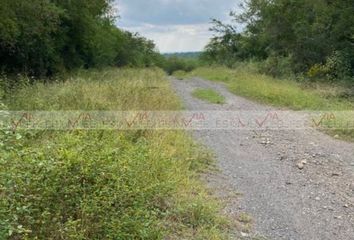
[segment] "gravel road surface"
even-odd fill
[[[220,173],[207,177],[208,184],[212,187],[221,195],[233,192],[241,193],[237,198],[233,197],[227,201],[226,213],[233,217],[242,212],[246,212],[252,217],[253,225],[251,233],[242,234],[245,239],[251,239],[256,236],[261,236],[267,239],[320,240],[354,240],[354,144],[335,139],[313,129],[301,130],[201,130],[193,132],[194,137],[209,148],[215,153]],[[197,78],[182,80],[171,78],[172,85],[177,93],[182,99],[187,110],[233,110],[237,111],[242,110],[273,110],[273,108],[253,102],[241,97],[231,94],[224,85]],[[211,88],[218,92],[226,98],[226,104],[222,105],[211,104],[192,97],[192,92],[198,88]]]

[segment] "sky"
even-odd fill
[[[213,34],[209,31],[211,19],[214,18],[224,21],[229,21],[229,10],[237,10],[239,5],[240,0],[116,0],[116,5],[120,17],[117,22],[117,25],[122,28],[134,32],[138,32],[143,36],[154,41],[159,51],[163,53],[174,52],[179,52],[202,51]]]

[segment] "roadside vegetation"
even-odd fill
[[[295,110],[336,111],[353,111],[354,107],[354,98],[351,94],[351,90],[346,83],[341,84],[335,83],[311,82],[312,83],[301,82],[283,78],[275,78],[271,76],[259,73],[253,64],[240,63],[239,67],[230,68],[221,66],[200,67],[189,73],[185,73],[178,77],[182,78],[201,77],[213,81],[224,83],[230,91],[238,95],[243,96],[261,103],[272,105],[278,107],[284,107]],[[336,123],[344,127],[331,131],[327,131],[332,135],[338,135],[338,137],[349,140],[354,140],[354,132],[352,119],[353,115],[340,114],[336,120]],[[214,98],[214,93],[203,92],[203,99],[209,99]],[[334,123],[330,121],[322,123],[330,125]]]
[[[202,57],[205,61],[225,65],[231,67],[237,62],[252,61],[261,62],[260,70],[269,75],[278,77],[301,76],[308,80],[318,80],[335,82],[344,80],[353,83],[354,71],[354,19],[353,15],[354,7],[351,1],[343,0],[332,2],[325,0],[308,1],[304,0],[293,1],[283,0],[248,0],[243,5],[242,13],[230,12],[232,24],[226,24],[214,19],[214,25],[212,29],[215,34],[208,45]],[[243,25],[243,31],[239,31],[239,24]]]
[[[262,103],[299,110],[351,110],[354,106],[354,101],[351,101],[346,97],[348,89],[343,86],[320,83],[313,83],[309,84],[286,79],[276,78],[263,74],[253,70],[244,63],[242,66],[233,68],[221,67],[201,67],[196,69],[183,77],[190,77],[197,76],[214,81],[225,83],[233,93],[256,100]]]
[[[182,131],[160,131],[76,130],[58,131],[50,130],[6,131],[0,129],[0,239],[167,239],[226,239],[226,221],[219,215],[220,205],[208,192],[200,181],[199,176],[211,163],[211,156],[206,150],[193,142],[188,134]],[[114,7],[112,0],[53,0],[4,0],[0,5],[0,115],[13,110],[26,111],[105,110],[109,111],[132,110],[177,110],[181,107],[177,98],[173,93],[162,69],[169,73],[179,70],[191,71],[196,67],[194,59],[189,59],[187,63],[178,59],[165,57],[158,52],[154,43],[138,34],[122,30],[116,26],[119,10]]]
[[[177,110],[182,107],[171,89],[163,70],[180,78],[196,76],[225,83],[232,92],[265,103],[294,109],[329,110],[353,110],[354,42],[353,4],[344,0],[332,2],[324,1],[248,0],[243,14],[232,13],[233,20],[245,24],[244,32],[236,32],[236,24],[225,24],[215,19],[213,31],[217,33],[201,56],[195,53],[178,56],[164,56],[157,52],[153,42],[136,34],[119,29],[115,24],[118,16],[112,0],[4,0],[0,5],[0,114],[13,110],[41,110],[45,111],[66,110]],[[81,239],[226,239],[227,223],[219,214],[219,203],[208,193],[198,177],[212,163],[210,154],[192,141],[184,131],[120,131],[116,130],[32,131],[0,131],[0,239]],[[201,89],[193,93],[196,97],[219,104],[225,101],[219,94],[209,90]],[[336,133],[354,140],[354,131],[344,130]]]
[[[204,100],[211,103],[216,104],[224,104],[225,102],[225,97],[221,95],[217,92],[211,89],[197,89],[191,94],[195,97],[199,99]]]
[[[167,239],[226,239],[226,221],[220,217],[218,202],[212,198],[198,179],[200,173],[206,170],[211,162],[210,154],[192,141],[188,134],[181,131],[157,131],[141,130],[137,131],[93,130],[55,131],[34,131],[0,132],[0,239]],[[163,71],[156,69],[113,69],[81,71],[61,82],[31,84],[3,94],[1,110],[8,110],[179,110],[180,103],[172,91]]]
[[[38,77],[49,77],[81,68],[87,68],[111,66],[133,66],[142,67],[156,65],[164,58],[155,51],[155,44],[151,41],[142,37],[137,34],[125,31],[116,27],[115,22],[118,17],[119,9],[114,8],[111,0],[77,0],[73,1],[65,0],[56,0],[52,1],[42,0],[3,0],[0,6],[0,72],[10,75],[15,75],[19,73],[38,79]]]
[[[161,67],[167,72],[167,74],[171,75],[177,72],[177,73],[181,74],[185,73],[190,72],[196,68],[200,65],[199,62],[198,58],[187,58],[176,56],[172,56],[170,57],[165,57],[165,61],[163,63]]]
[[[231,24],[226,24],[216,19],[214,20],[212,30],[215,34],[200,57],[198,67],[189,72],[180,71],[175,74],[179,79],[196,76],[211,80],[225,83],[233,93],[270,105],[298,110],[352,111],[354,107],[354,30],[353,3],[343,0],[334,3],[323,0],[313,1],[261,0],[248,0],[242,6],[243,10],[241,13],[231,12]],[[336,120],[343,124],[343,130],[335,130],[333,134],[346,139],[354,140],[354,134],[352,118],[346,116]],[[244,27],[242,31],[238,30],[241,23]]]

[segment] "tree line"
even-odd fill
[[[150,66],[162,61],[162,56],[156,52],[154,43],[136,34],[124,31],[115,26],[117,15],[112,6],[113,0],[2,0],[0,6],[0,71],[7,74],[16,73],[24,73],[35,77],[49,76],[79,68],[85,68],[107,66]]]
[[[263,61],[266,72],[276,75],[286,73],[305,74],[310,77],[323,77],[334,80],[354,77],[354,0],[249,0],[242,6],[244,11],[240,14],[231,11],[232,24],[226,24],[217,20],[213,20],[214,25],[211,30],[216,33],[206,48],[203,59],[209,62],[216,62],[231,66],[236,62],[248,60]],[[243,31],[238,30],[238,26],[243,26]]]

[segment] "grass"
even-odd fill
[[[230,91],[238,95],[266,104],[272,105],[278,107],[283,107],[295,110],[337,111],[352,111],[354,108],[354,96],[348,96],[348,90],[345,86],[325,84],[306,84],[286,79],[277,79],[266,75],[260,74],[255,71],[244,66],[234,69],[223,67],[204,67],[198,68],[184,76],[185,78],[198,76],[210,80],[226,84]],[[333,135],[337,135],[341,138],[349,140],[354,140],[354,130],[344,128],[350,119],[346,118],[338,118],[337,122],[344,125],[342,130],[331,130],[327,132]]]
[[[0,239],[126,239],[226,239],[227,222],[219,215],[220,209],[219,203],[212,197],[198,179],[199,173],[206,170],[211,161],[210,154],[192,141],[189,135],[182,131],[126,131],[100,130],[52,131],[44,131],[0,132]],[[48,84],[40,83],[26,86],[3,97],[2,109],[17,110],[178,110],[181,106],[163,72],[157,69],[104,69],[78,72],[65,81]]]
[[[172,76],[173,76],[180,80],[183,80],[184,78],[187,74],[187,72],[182,70],[178,70],[178,71],[173,72]]]
[[[188,72],[183,70],[176,70],[178,71],[174,71],[171,75],[175,77],[180,80],[182,80],[186,78],[187,76],[191,76],[192,72],[193,71]]]
[[[225,102],[225,97],[221,95],[215,91],[211,89],[196,89],[193,93],[192,95],[197,98],[215,104],[224,104]]]
[[[186,76],[199,76],[214,81],[225,83],[233,93],[256,100],[260,102],[277,106],[290,108],[296,110],[351,110],[354,106],[354,102],[343,99],[333,94],[329,94],[330,88],[326,91],[319,91],[318,89],[306,87],[303,85],[294,81],[285,79],[276,79],[269,76],[253,72],[246,69],[231,69],[223,67],[210,67],[206,68],[198,68]]]

